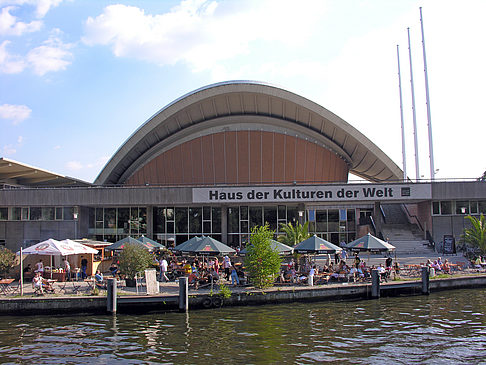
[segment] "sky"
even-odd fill
[[[119,147],[146,121],[165,106],[186,93],[213,83],[231,80],[252,80],[270,83],[314,101],[351,124],[371,140],[399,166],[403,169],[397,50],[399,45],[403,105],[407,175],[412,179],[430,179],[430,172],[424,67],[420,26],[420,6],[423,14],[429,87],[434,161],[437,179],[478,178],[486,169],[484,157],[486,73],[485,21],[486,1],[410,0],[293,0],[189,0],[181,1],[19,0],[0,0],[0,156],[64,175],[92,182]],[[412,100],[411,75],[414,85],[419,173],[416,177]],[[407,27],[410,31],[412,75],[410,71]]]

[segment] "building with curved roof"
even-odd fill
[[[94,183],[99,185],[126,184],[130,185],[159,184],[211,185],[220,184],[256,184],[346,182],[349,172],[370,181],[399,181],[403,175],[401,169],[372,142],[355,128],[331,112],[316,103],[283,89],[267,84],[249,81],[234,81],[210,85],[194,91],[178,99],[161,110],[144,123],[118,150],[101,172]]]
[[[254,227],[266,224],[278,235],[282,233],[282,225],[309,222],[309,231],[335,244],[343,241],[349,242],[366,233],[390,237],[400,252],[400,245],[392,230],[402,227],[396,237],[403,237],[403,231],[418,232],[414,239],[422,250],[423,237],[436,242],[449,242],[464,229],[464,215],[486,213],[486,183],[477,181],[449,182],[422,182],[402,181],[402,170],[362,133],[325,108],[305,98],[275,86],[251,81],[233,81],[206,86],[181,97],[162,109],[139,127],[115,153],[92,184],[5,159],[0,159],[0,244],[14,250],[48,239],[83,238],[100,241],[113,242],[128,237],[146,236],[166,245],[179,244],[195,236],[210,236],[234,247],[245,246]],[[358,183],[348,183],[349,172],[369,181]]]

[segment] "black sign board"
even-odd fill
[[[443,242],[443,254],[454,254],[456,250],[455,249],[455,240],[454,236],[450,235],[444,235]]]

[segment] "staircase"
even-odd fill
[[[386,223],[382,224],[382,232],[385,239],[388,238],[389,242],[396,247],[396,251],[397,255],[415,255],[419,256],[433,254],[434,250],[428,246],[429,242],[424,239],[424,234],[417,225],[409,223],[406,215],[402,209],[400,204],[387,204],[381,205],[386,217]]]

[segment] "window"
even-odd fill
[[[457,201],[456,204],[456,214],[469,214],[469,202],[467,201]]]
[[[433,202],[432,207],[432,211],[434,215],[439,215],[440,213],[440,203],[438,202]]]
[[[63,219],[66,220],[74,220],[74,207],[64,207],[63,210]]]
[[[176,207],[175,210],[175,223],[176,233],[188,233],[188,208],[184,207]]]
[[[6,208],[0,208],[0,220],[8,220],[8,208],[4,207]]]
[[[12,220],[16,220],[17,221],[21,220],[21,218],[22,208],[18,207],[14,207],[13,209],[12,207],[12,211],[10,219]]]
[[[31,207],[30,210],[30,220],[36,221],[34,220],[40,220],[42,216],[41,212],[41,208],[39,207]]]
[[[51,207],[43,207],[42,210],[42,220],[54,220],[55,214],[55,209]]]
[[[450,201],[441,201],[440,204],[441,215],[448,215],[452,214],[452,202]]]
[[[192,233],[202,233],[202,208],[200,207],[191,207],[193,208],[189,208],[189,232]]]
[[[55,210],[55,220],[62,220],[63,218],[63,211],[62,207],[56,207]]]

